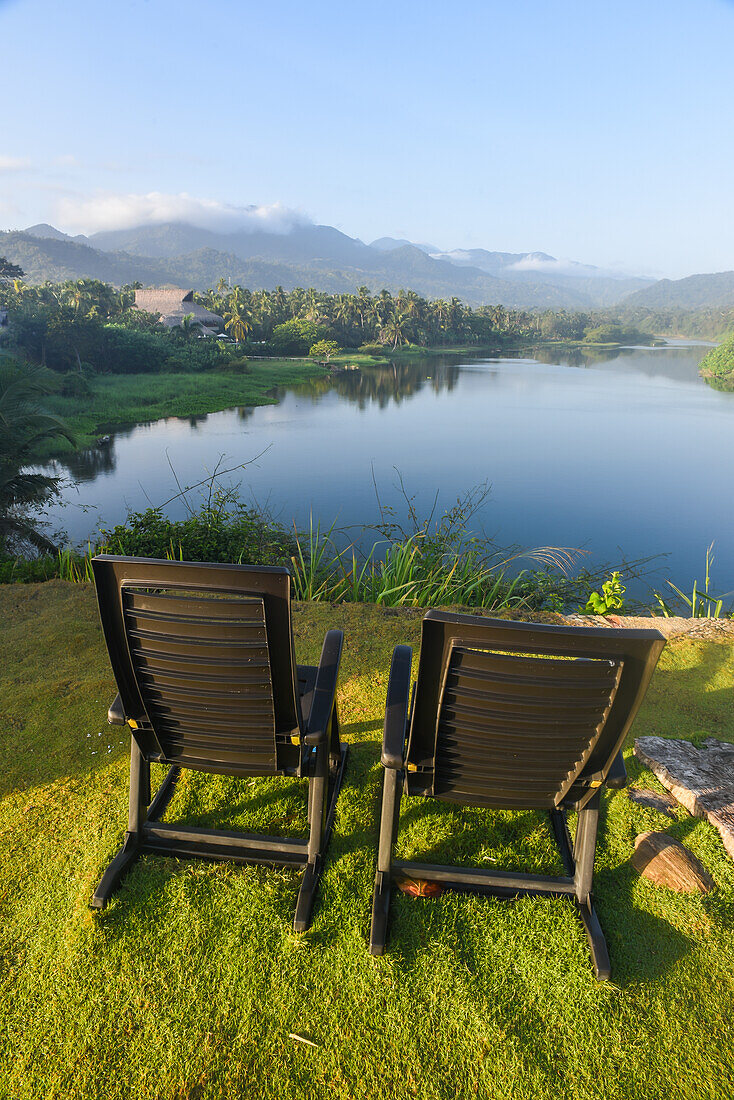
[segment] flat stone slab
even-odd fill
[[[635,740],[634,750],[636,755],[657,777],[660,781],[693,816],[707,819],[717,828],[729,856],[734,860],[734,746],[711,738],[705,740],[701,749],[688,742],[654,737],[643,737]]]

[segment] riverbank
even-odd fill
[[[256,406],[276,403],[278,388],[327,376],[327,365],[308,358],[253,358],[247,360],[247,373],[216,371],[169,373],[97,375],[89,380],[89,393],[66,396],[54,391],[45,401],[49,411],[62,418],[74,432],[78,451],[94,447],[106,434],[138,424],[174,417],[197,417],[239,406]],[[329,360],[328,369],[384,367],[396,363],[449,356],[473,358],[518,357],[531,356],[534,348],[558,349],[607,350],[621,345],[562,341],[513,341],[491,346],[461,345],[441,347],[405,346],[375,354],[345,350]],[[63,441],[39,452],[39,459],[62,457],[75,448]]]
[[[299,879],[295,871],[146,857],[138,862],[107,911],[92,914],[87,903],[99,875],[121,843],[127,819],[129,741],[106,725],[106,709],[115,693],[91,586],[56,583],[0,590],[0,644],[7,655],[0,695],[7,733],[0,748],[0,854],[0,985],[0,1046],[5,1094],[24,1100],[45,1096],[97,1097],[102,1080],[109,1100],[130,1096],[367,1098],[388,1095],[396,1100],[528,1096],[551,1100],[560,1094],[603,1100],[665,1096],[711,1100],[726,1095],[731,1074],[734,870],[713,827],[677,808],[670,820],[614,791],[604,794],[594,898],[610,947],[614,981],[596,984],[582,927],[567,901],[525,897],[513,903],[448,893],[432,899],[394,898],[389,955],[374,960],[367,949],[376,841],[380,743],[390,655],[395,644],[410,643],[418,656],[421,613],[352,605],[294,604],[293,622],[298,661],[315,663],[326,628],[346,630],[339,696],[341,728],[351,751],[311,931],[298,937],[290,929]],[[684,637],[667,644],[632,734],[734,741],[730,700],[734,682],[734,648]],[[558,873],[550,831],[541,813],[462,810],[415,798],[402,807],[402,858],[452,859],[458,820],[464,861]],[[299,834],[306,828],[305,784],[289,778],[238,780],[189,772],[183,775],[166,819],[224,829]],[[664,828],[694,852],[717,882],[711,896],[676,894],[635,875],[629,862],[636,834]],[[630,738],[624,754],[632,786],[663,789],[633,755]]]
[[[45,402],[48,409],[67,423],[75,434],[79,451],[93,446],[107,433],[139,423],[174,417],[196,417],[238,406],[256,406],[276,403],[276,388],[302,382],[324,374],[324,368],[312,360],[274,360],[248,361],[246,374],[215,371],[208,372],[113,375],[98,375],[89,381],[90,393],[77,396],[50,395]],[[53,455],[69,453],[71,445],[64,443],[54,445]]]
[[[89,380],[89,393],[66,396],[57,391],[49,395],[45,402],[47,409],[64,420],[75,434],[76,448],[64,440],[38,452],[39,461],[96,446],[107,434],[142,423],[175,417],[197,417],[239,406],[252,407],[276,403],[276,389],[327,376],[324,364],[309,358],[263,358],[247,359],[247,373],[217,371],[138,374],[109,374],[95,376]],[[474,345],[438,348],[403,347],[379,356],[343,350],[327,366],[337,368],[387,366],[391,362],[447,355],[503,355],[505,351],[498,348],[481,348]]]

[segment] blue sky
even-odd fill
[[[618,0],[613,5],[592,0],[476,0],[354,3],[228,0],[206,5],[185,0],[127,0],[123,5],[90,0],[0,0],[0,47],[4,89],[0,145],[0,228],[17,228],[44,219],[76,233],[180,214],[213,226],[249,221],[240,209],[255,203],[263,221],[287,225],[292,211],[368,241],[382,234],[449,247],[475,247],[515,251],[537,250],[623,270],[672,276],[734,268],[734,65],[734,4],[720,0]]]

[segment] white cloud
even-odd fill
[[[177,194],[154,192],[143,194],[102,192],[88,197],[63,198],[58,202],[57,219],[68,231],[89,233],[173,222],[183,222],[218,232],[254,232],[260,230],[278,233],[288,233],[294,225],[310,222],[304,214],[281,204],[238,206],[211,199],[198,198],[184,192]]]
[[[529,254],[520,260],[509,266],[507,270],[545,272],[551,274],[593,274],[596,269],[571,260],[557,259],[545,256],[533,254]]]
[[[525,271],[550,274],[597,278],[620,278],[639,277],[639,272],[632,272],[627,265],[617,264],[604,268],[585,264],[567,259],[556,259],[541,253],[530,253],[507,268],[508,271]]]
[[[31,167],[31,161],[26,158],[20,158],[0,155],[0,172],[10,172],[23,170]]]

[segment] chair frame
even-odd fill
[[[621,749],[665,642],[663,636],[656,630],[557,627],[430,612],[425,617],[421,657],[435,673],[441,664],[436,643],[426,646],[425,623],[432,622],[442,633],[443,656],[457,634],[479,636],[484,623],[493,639],[505,637],[506,646],[531,652],[557,643],[571,655],[577,645],[584,651],[632,653],[636,681],[626,701],[626,717],[617,728],[613,750],[602,765],[594,753],[560,804],[547,811],[565,875],[543,875],[397,860],[392,854],[398,836],[401,799],[407,789],[415,765],[410,764],[410,734],[416,703],[416,691],[421,689],[421,670],[410,701],[412,649],[406,645],[395,647],[388,681],[382,754],[384,777],[369,949],[373,956],[385,954],[392,888],[396,877],[409,877],[440,885],[444,889],[509,899],[524,896],[565,897],[571,900],[587,934],[595,976],[600,981],[610,978],[611,966],[605,938],[593,903],[592,886],[602,790],[624,788],[627,779]],[[574,840],[569,834],[567,810],[576,809],[578,814]]]
[[[165,823],[160,820],[173,797],[182,767],[172,763],[156,794],[151,798],[150,761],[166,762],[151,719],[144,713],[127,646],[122,609],[122,591],[126,585],[222,591],[246,594],[249,583],[255,592],[277,593],[293,653],[290,614],[290,575],[285,568],[197,564],[99,555],[92,560],[102,623],[119,691],[108,711],[109,724],[131,728],[131,748],[128,825],[123,844],[102,876],[91,900],[92,908],[104,909],[139,855],[151,854],[303,869],[293,927],[299,933],[310,927],[316,890],[333,828],[337,800],[344,776],[348,750],[340,741],[336,694],[343,639],[342,630],[327,631],[318,666],[293,666],[293,691],[301,730],[284,750],[285,764],[268,775],[294,775],[308,780],[308,838],[291,838]],[[241,775],[225,767],[189,769]]]

